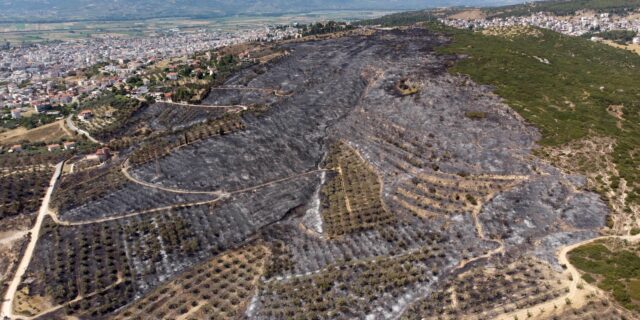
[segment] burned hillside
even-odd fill
[[[253,319],[364,319],[446,317],[492,318],[509,308],[531,305],[560,297],[566,282],[554,282],[563,272],[554,254],[559,247],[591,237],[604,223],[607,208],[597,195],[585,191],[580,177],[570,176],[531,155],[540,135],[487,87],[476,84],[465,76],[449,74],[447,67],[462,57],[437,54],[434,49],[449,42],[445,36],[423,29],[405,29],[311,41],[296,41],[280,44],[290,55],[237,72],[205,99],[203,105],[229,110],[159,104],[149,106],[135,116],[151,131],[162,131],[164,143],[145,143],[145,161],[132,161],[141,146],[132,141],[111,164],[115,187],[77,203],[71,201],[49,220],[38,244],[36,258],[29,267],[22,303],[29,304],[34,297],[47,296],[57,309],[41,310],[48,317],[111,318],[144,319],[149,313],[160,318],[245,317]],[[464,279],[480,279],[483,286],[492,287],[489,277],[509,272],[508,292],[526,283],[529,272],[536,274],[536,284],[554,289],[551,295],[531,294],[531,300],[505,301],[478,298],[477,288],[470,290],[461,313],[451,313],[446,304],[449,286],[465,291]],[[505,271],[484,275],[482,269],[506,267]],[[76,189],[89,188],[92,183],[77,183]],[[257,278],[243,270],[261,273]]]

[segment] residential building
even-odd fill
[[[68,142],[64,142],[63,145],[65,150],[71,150],[75,149],[76,145],[76,142],[72,141],[66,141]]]
[[[51,152],[58,150],[62,149],[60,148],[62,147],[58,144],[51,144],[47,146],[48,151]]]
[[[22,145],[18,144],[17,145],[13,145],[8,151],[10,153],[18,153],[23,151]]]
[[[77,116],[79,120],[86,121],[90,120],[93,116],[93,112],[91,110],[85,109],[87,110],[83,110],[77,114],[79,115]]]
[[[11,110],[11,115],[12,119],[20,119],[21,117],[21,109],[16,108]]]
[[[38,113],[44,113],[52,108],[50,104],[38,103],[34,105],[35,111]]]

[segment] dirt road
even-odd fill
[[[248,110],[248,106],[242,105],[209,105],[195,104],[191,104],[179,102],[166,102],[162,101],[162,103],[178,106],[190,107],[201,108],[222,109],[238,109],[244,111]]]
[[[177,193],[194,194],[209,194],[216,197],[212,199],[196,202],[175,204],[166,206],[148,209],[120,215],[115,215],[103,218],[84,221],[80,221],[72,222],[60,220],[57,214],[53,212],[49,213],[56,224],[67,226],[76,226],[101,223],[147,214],[160,212],[172,209],[177,209],[181,208],[212,204],[228,198],[233,195],[249,192],[277,184],[283,182],[299,178],[308,175],[319,173],[328,170],[322,169],[314,170],[267,182],[259,185],[227,192],[219,190],[217,191],[192,191],[179,189],[167,188],[133,178],[128,172],[128,166],[126,161],[121,170],[126,178],[133,182],[147,187],[165,191]]]
[[[565,266],[571,277],[572,281],[569,288],[569,292],[565,295],[559,297],[525,309],[518,310],[495,317],[498,320],[531,319],[529,314],[540,315],[540,310],[544,311],[544,316],[547,317],[557,308],[561,311],[561,307],[567,305],[567,299],[569,299],[572,308],[578,308],[587,303],[586,296],[594,292],[599,292],[600,289],[582,280],[581,275],[577,268],[571,264],[567,256],[569,252],[576,248],[599,240],[608,239],[617,239],[626,240],[632,242],[640,241],[640,234],[633,236],[604,236],[591,239],[564,247],[559,251],[558,256],[559,263]]]
[[[129,180],[134,183],[150,188],[174,193],[189,194],[208,194],[216,196],[221,196],[223,192],[219,191],[198,191],[181,189],[175,188],[165,187],[155,184],[143,181],[136,178],[132,176],[129,172],[130,165],[129,164],[129,158],[123,164],[121,170],[122,174]]]
[[[66,124],[68,128],[80,135],[84,135],[85,136],[91,141],[97,144],[103,145],[105,144],[101,142],[90,135],[90,133],[84,130],[77,127],[73,121],[73,115],[69,115],[66,119]]]
[[[32,258],[44,218],[49,213],[49,204],[53,190],[62,170],[63,162],[61,162],[56,165],[55,171],[50,181],[50,183],[38,213],[36,221],[30,232],[32,234],[28,245],[5,295],[0,313],[0,318],[7,317],[11,319],[20,319],[13,314],[13,301],[15,294],[22,279]]]

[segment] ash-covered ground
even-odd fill
[[[419,28],[401,31],[381,31],[369,36],[353,36],[324,40],[281,44],[291,54],[266,65],[248,68],[231,77],[224,86],[231,88],[260,88],[269,90],[213,90],[204,105],[267,105],[268,110],[259,114],[243,113],[246,129],[187,145],[158,160],[130,169],[131,176],[150,185],[130,185],[62,215],[76,222],[125,214],[152,207],[149,201],[136,201],[137,196],[161,197],[175,190],[187,191],[158,200],[158,206],[215,199],[215,190],[224,196],[219,201],[162,212],[162,222],[176,216],[188,222],[184,233],[198,240],[196,252],[163,251],[158,259],[146,259],[146,246],[134,243],[140,239],[120,232],[116,241],[127,249],[128,267],[136,298],[199,261],[205,261],[225,250],[256,239],[279,245],[272,252],[275,263],[252,299],[247,317],[257,319],[290,318],[308,315],[316,301],[305,301],[288,313],[277,313],[284,298],[276,285],[288,285],[294,292],[299,279],[318,277],[334,278],[333,270],[348,270],[351,263],[374,264],[377,258],[392,262],[429,249],[423,261],[401,262],[438,270],[404,283],[400,281],[387,291],[374,289],[357,297],[375,302],[353,303],[330,313],[324,312],[320,318],[396,318],[443,287],[454,276],[468,270],[528,256],[535,256],[558,268],[554,252],[561,246],[594,236],[603,223],[607,208],[597,195],[584,191],[580,177],[569,177],[531,155],[539,134],[486,87],[474,83],[464,76],[448,74],[446,68],[460,58],[435,54],[434,49],[448,42],[446,38]],[[322,218],[329,200],[321,184],[336,177],[323,163],[331,146],[341,140],[380,178],[382,203],[393,219],[372,227],[356,228],[340,236],[328,235]],[[166,113],[160,103],[147,113],[166,115],[149,123],[149,127],[167,130],[207,119],[207,111],[181,116],[182,106]],[[360,276],[357,272],[350,276],[336,276],[336,287],[327,291],[327,299],[352,298],[354,294],[346,283]],[[107,222],[116,228],[150,219],[157,228],[156,213],[152,212]],[[89,231],[87,226],[74,226],[61,233],[63,238]],[[416,90],[408,93],[398,90],[398,83],[410,83]],[[45,237],[38,245],[41,251],[52,245],[53,237]],[[30,268],[33,274],[48,264],[37,259]],[[150,233],[163,243],[163,233]]]

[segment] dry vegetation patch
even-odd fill
[[[624,128],[623,127],[624,117],[624,105],[610,105],[607,109],[610,115],[614,117],[618,120],[616,124],[616,126],[620,129]]]
[[[53,142],[57,142],[64,138],[70,138],[68,132],[64,127],[64,120],[60,120],[52,123],[28,130],[22,127],[0,133],[0,144],[9,146],[24,141],[28,141],[32,143],[41,142],[49,143]]]
[[[560,277],[549,265],[532,258],[525,258],[509,264],[497,264],[493,268],[480,267],[461,274],[443,286],[442,290],[435,292],[428,298],[413,306],[406,314],[405,319],[462,319],[492,319],[501,314],[529,307],[562,296],[568,289],[569,279]]]
[[[261,289],[259,301],[260,305],[260,316],[269,319],[317,319],[362,318],[380,309],[390,312],[391,306],[384,301],[398,301],[407,289],[430,283],[431,279],[439,275],[440,267],[436,261],[446,254],[435,244],[408,253],[396,256],[341,263],[329,266],[318,273],[290,279],[266,282]]]
[[[373,169],[369,167],[356,151],[344,143],[340,142],[333,146],[325,163],[325,167],[336,171],[322,189],[323,203],[322,212],[323,222],[326,227],[326,232],[331,236],[338,236],[353,232],[361,231],[390,223],[395,221],[395,216],[385,208],[380,197],[381,189],[380,180]]]
[[[114,319],[228,319],[241,317],[248,305],[249,301],[253,295],[259,277],[263,274],[270,251],[266,246],[260,244],[247,246],[236,250],[229,251],[203,264],[197,266],[186,272],[150,293],[144,298],[131,305],[119,313]]]
[[[23,287],[22,289],[16,292],[13,309],[16,314],[31,316],[37,315],[53,306],[52,302],[49,298],[44,296],[30,295],[28,287]]]
[[[14,231],[12,232],[0,232],[0,296],[4,297],[5,292],[11,280],[15,270],[19,262],[21,251],[26,245],[28,237],[24,231]]]
[[[611,40],[604,40],[603,43],[607,44],[613,47],[617,48],[631,51],[637,54],[640,54],[640,44],[621,44]]]
[[[478,9],[472,9],[470,10],[466,10],[458,12],[449,16],[448,18],[451,19],[470,20],[483,19],[487,16],[486,15],[482,10]]]
[[[539,30],[535,28],[528,26],[510,26],[508,27],[497,27],[489,28],[482,30],[482,34],[486,35],[503,37],[506,38],[531,37],[538,38],[543,36],[543,33]]]
[[[450,174],[434,171],[425,171],[417,174],[414,178],[403,181],[398,188],[393,198],[399,205],[418,217],[427,218],[442,215],[450,215],[476,211],[497,193],[511,188],[524,179],[524,177],[514,176],[485,176],[481,175],[473,176],[464,173]]]

